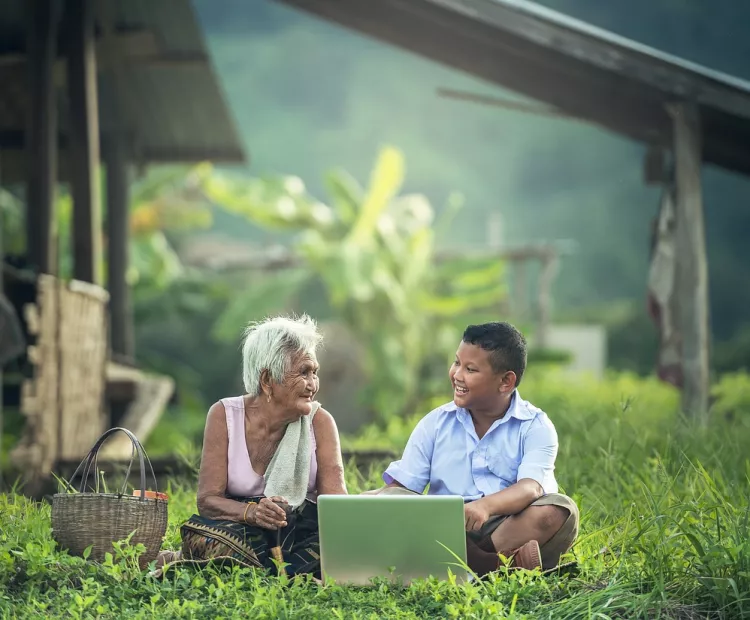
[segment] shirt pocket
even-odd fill
[[[519,464],[518,460],[512,457],[500,454],[496,454],[487,459],[488,468],[492,474],[501,480],[503,488],[516,483]]]

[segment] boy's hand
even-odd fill
[[[479,530],[482,526],[489,518],[491,516],[488,507],[487,509],[483,498],[464,504],[465,520],[465,531],[474,531]]]
[[[382,487],[380,488],[366,491],[362,491],[359,495],[375,495],[379,494],[382,490],[386,488],[387,487]]]

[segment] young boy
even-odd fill
[[[522,334],[509,323],[495,322],[466,328],[449,372],[454,400],[428,413],[415,427],[400,460],[391,463],[382,476],[387,486],[374,493],[412,492],[422,494],[429,483],[429,494],[461,495],[464,499],[468,565],[478,574],[483,575],[499,568],[499,553],[512,558],[512,566],[530,569],[556,567],[561,554],[569,550],[578,534],[579,510],[572,499],[559,493],[554,471],[558,447],[558,439],[554,426],[545,413],[520,397],[518,390],[526,365],[526,343]]]

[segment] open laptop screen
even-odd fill
[[[320,533],[321,565],[324,580],[344,584],[369,585],[374,577],[382,577],[394,583],[409,584],[412,580],[429,577],[448,578],[449,570],[459,582],[468,579],[466,568],[466,541],[464,527],[464,500],[459,496],[415,495],[323,495],[318,498],[318,513]]]

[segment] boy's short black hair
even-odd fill
[[[520,384],[526,366],[527,356],[527,344],[523,334],[512,325],[506,322],[491,322],[479,325],[471,325],[466,328],[462,338],[463,342],[477,346],[489,352],[489,360],[494,372],[498,373],[506,371],[513,371],[516,376],[516,387]]]

